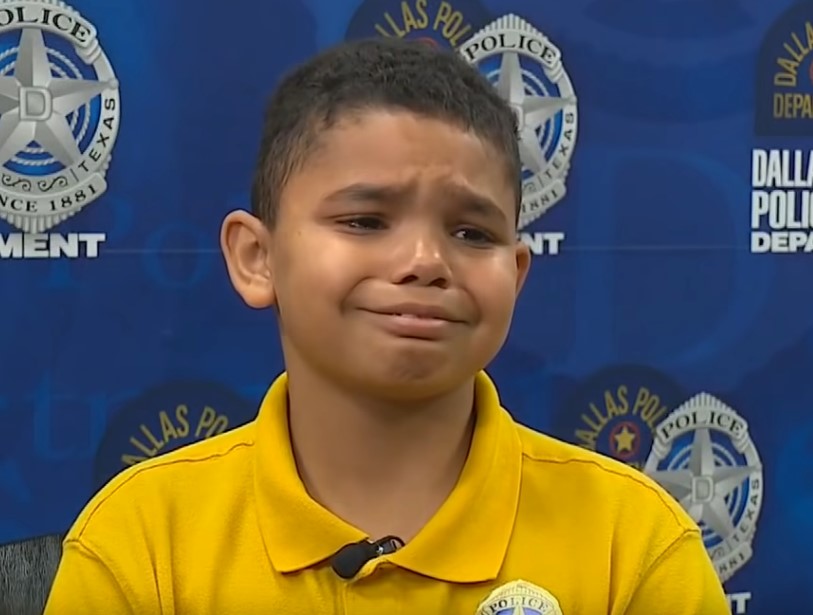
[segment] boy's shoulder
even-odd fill
[[[158,516],[162,510],[170,508],[176,509],[201,504],[215,494],[220,497],[225,489],[242,483],[241,476],[252,471],[251,455],[255,440],[255,425],[253,421],[235,429],[183,447],[127,468],[112,479],[94,495],[77,518],[66,539],[77,538],[85,533],[89,525],[104,526],[111,522],[125,522],[129,516],[140,517],[140,511],[150,511],[150,516]]]
[[[651,513],[659,516],[672,518],[681,530],[697,531],[697,526],[676,499],[654,480],[639,470],[613,458],[552,437],[518,424],[517,428],[522,445],[523,465],[523,481],[541,481],[549,486],[553,483],[558,493],[563,494],[573,491],[569,486],[575,487],[579,500],[584,504],[609,507],[626,502],[629,511],[636,515]]]
[[[218,466],[232,465],[243,460],[255,443],[255,424],[254,421],[223,433],[182,447],[154,458],[139,463],[125,470],[112,479],[98,494],[110,494],[126,486],[137,488],[154,481],[172,480],[180,474],[196,475],[204,472],[208,475],[217,472]]]

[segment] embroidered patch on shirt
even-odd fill
[[[516,580],[495,589],[480,605],[476,611],[476,615],[563,615],[558,601],[551,593],[544,589],[522,580]]]

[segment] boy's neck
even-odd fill
[[[394,533],[406,541],[412,538],[434,514],[455,486],[468,454],[474,423],[473,401],[474,385],[472,380],[444,395],[420,402],[395,404],[357,394],[328,382],[308,370],[293,370],[289,368],[289,419],[292,445],[300,477],[311,497],[336,515],[375,538]]]

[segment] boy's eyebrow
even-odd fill
[[[456,202],[460,204],[463,210],[467,212],[476,214],[499,223],[508,224],[512,222],[501,207],[489,197],[466,188],[462,186],[450,186],[447,189],[451,198]]]
[[[324,202],[345,202],[350,201],[374,203],[392,203],[402,199],[412,190],[412,186],[406,185],[355,183],[337,190],[324,198]],[[491,199],[461,186],[450,186],[446,188],[451,199],[460,204],[462,209],[503,223],[510,221],[505,212]]]
[[[324,201],[329,202],[351,201],[370,202],[382,202],[391,201],[403,198],[410,190],[410,186],[373,184],[365,183],[355,183],[340,189],[332,193],[325,197]]]

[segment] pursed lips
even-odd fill
[[[458,318],[449,310],[444,307],[437,305],[410,303],[404,303],[370,309],[366,310],[377,314],[388,316],[394,316],[417,319],[418,320],[437,320],[451,322],[462,322],[462,319]]]
[[[466,322],[459,318],[451,311],[442,306],[436,305],[408,303],[404,304],[392,305],[365,310],[382,329],[399,338],[430,341],[439,341],[448,338],[453,330]]]

